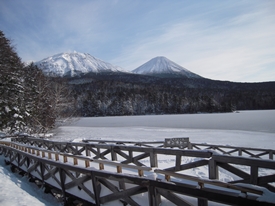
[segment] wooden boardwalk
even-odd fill
[[[275,205],[275,202],[261,202],[256,200],[263,195],[263,190],[258,188],[245,185],[257,185],[275,193],[275,163],[273,159],[274,151],[270,150],[266,151],[258,150],[252,148],[241,148],[241,151],[249,151],[254,158],[239,155],[248,154],[247,152],[238,152],[233,156],[234,152],[228,152],[228,149],[240,151],[240,148],[229,148],[219,145],[205,145],[185,144],[186,147],[180,149],[174,148],[167,148],[166,142],[135,142],[103,141],[97,142],[93,141],[79,142],[58,142],[40,139],[23,137],[21,138],[13,138],[11,142],[0,142],[0,153],[14,166],[38,180],[44,185],[59,191],[66,202],[69,197],[74,197],[95,205],[103,205],[108,202],[119,201],[123,205],[141,205],[139,195],[142,194],[148,205],[158,205],[162,202],[170,202],[176,205],[192,205],[188,200],[192,199],[198,205],[210,205],[211,201],[231,205]],[[198,167],[207,167],[209,178],[203,179],[183,174],[187,169],[194,169]],[[239,178],[235,181],[225,182],[219,180],[219,168],[231,173]],[[160,164],[164,155],[175,165],[165,166]],[[186,157],[196,158],[193,161],[187,162],[181,161]],[[267,169],[272,172],[268,174],[260,173],[262,169]],[[205,151],[200,147],[206,147]],[[240,166],[247,170],[240,169]],[[251,149],[257,154],[252,153]],[[264,157],[268,159],[259,159]]]

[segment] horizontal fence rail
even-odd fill
[[[245,188],[244,184],[252,184],[264,187],[275,193],[275,162],[272,160],[224,155],[219,154],[208,148],[204,150],[193,150],[185,148],[181,149],[161,148],[164,146],[157,142],[158,146],[154,147],[152,142],[148,142],[138,145],[133,142],[129,142],[103,141],[101,143],[87,142],[56,142],[47,140],[31,138],[14,138],[12,142],[1,142],[0,147],[0,152],[8,158],[11,163],[29,173],[33,171],[38,171],[38,175],[34,172],[37,178],[49,184],[54,181],[51,185],[62,190],[64,194],[77,194],[62,187],[62,181],[66,184],[73,187],[73,192],[78,188],[82,188],[85,198],[81,196],[80,198],[97,205],[116,200],[132,205],[139,205],[135,199],[136,195],[142,193],[147,193],[149,205],[158,205],[164,199],[178,205],[192,205],[185,200],[184,196],[190,196],[197,199],[198,205],[207,205],[208,201],[220,202],[225,204],[250,205],[250,203],[262,205],[256,199],[263,194],[261,190]],[[198,168],[199,167],[206,167],[208,171],[208,179],[202,179],[184,174],[186,170]],[[237,180],[226,182],[220,181],[219,172],[219,168],[238,177]],[[108,188],[110,193],[105,197],[101,196],[100,187]],[[167,154],[171,159],[170,166],[162,163],[163,155],[167,160]],[[143,179],[148,185],[144,186],[137,181],[130,179],[135,178]],[[82,174],[79,176],[83,169],[89,170],[89,178]],[[260,173],[263,168],[271,171],[267,174]],[[103,174],[104,177],[91,175],[91,172]],[[118,179],[114,178],[111,174],[120,175]],[[193,158],[192,161],[185,161],[185,158]],[[86,180],[92,182],[88,188]],[[269,205],[275,205],[275,201],[272,203],[263,203]],[[112,176],[111,181],[105,177]],[[69,176],[73,172],[76,176]],[[133,184],[131,189],[128,184]],[[175,165],[171,167],[171,161]],[[77,180],[81,176],[83,180]],[[73,182],[67,184],[69,180]],[[187,184],[186,181],[193,182]],[[51,167],[57,168],[52,170]],[[60,175],[52,175],[56,173]],[[127,194],[127,198],[123,197]],[[64,181],[61,179],[65,177]]]
[[[274,160],[275,150],[269,149],[252,148],[246,147],[225,146],[223,145],[203,144],[195,143],[191,143],[190,149],[204,150],[209,149],[209,150],[213,150],[225,155],[238,156],[242,156],[255,158],[264,159],[269,159]]]
[[[188,138],[169,138],[164,141],[150,141],[146,142],[126,141],[102,140],[82,140],[83,143],[92,144],[97,144],[122,145],[129,146],[152,147],[156,147],[163,148],[161,147],[174,148],[186,149],[199,150],[212,150],[221,154],[233,156],[240,156],[256,158],[261,159],[268,159],[273,160],[275,155],[275,150],[271,149],[252,148],[246,147],[239,147],[226,145],[219,145],[209,144],[195,143],[189,142]],[[12,138],[12,141],[19,142],[49,149],[57,149],[57,150],[61,148],[65,149],[71,146],[73,151],[76,147],[84,144],[77,142],[69,142],[71,143],[63,142],[59,142],[41,139],[27,137],[19,137],[15,138]],[[174,143],[175,139],[184,139],[183,144],[177,144],[179,145],[174,144],[166,145],[166,142],[170,141]],[[67,146],[63,144],[68,144]]]

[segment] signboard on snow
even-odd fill
[[[181,149],[188,147],[190,143],[189,140],[190,139],[186,137],[184,138],[166,138],[165,140],[164,147],[171,147],[171,148],[175,147],[179,147]]]

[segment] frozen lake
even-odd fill
[[[227,130],[240,130],[247,131],[268,132],[275,133],[275,110],[263,110],[259,111],[241,111],[238,113],[224,113],[202,114],[194,114],[172,115],[129,116],[109,117],[102,117],[82,118],[75,122],[74,126],[91,127],[134,127],[132,126],[141,127],[151,127],[174,128],[197,129]]]
[[[60,127],[54,131],[54,139],[59,140],[88,139],[123,140],[147,141],[158,140],[164,140],[164,138],[181,137],[189,137],[191,142],[201,143],[218,144],[251,147],[260,147],[268,149],[275,149],[275,110],[263,110],[259,111],[241,111],[238,113],[225,113],[203,114],[164,115],[132,116],[106,117],[100,117],[80,118],[74,121],[69,125]]]

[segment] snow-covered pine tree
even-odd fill
[[[56,117],[53,105],[54,103],[54,97],[51,90],[52,84],[49,77],[45,76],[41,70],[36,67],[33,62],[24,68],[24,97],[26,112],[25,111],[26,117],[26,123],[27,127],[26,128],[29,133],[34,133],[32,132],[38,133],[45,132],[53,127],[55,122],[55,117]]]
[[[0,30],[0,106],[0,130],[10,133],[21,132],[36,133],[41,132],[45,132],[54,126],[56,117],[56,105],[55,95],[53,95],[53,88],[56,83],[48,77],[44,75],[42,71],[32,64],[24,66],[14,49],[11,45],[9,40],[5,37],[3,32]]]
[[[23,88],[22,84],[23,82],[23,65],[20,59],[12,46],[9,39],[7,39],[2,31],[0,31],[0,98],[0,130],[6,129],[10,132],[18,131],[22,131],[25,125],[24,119],[25,113],[24,109]]]

